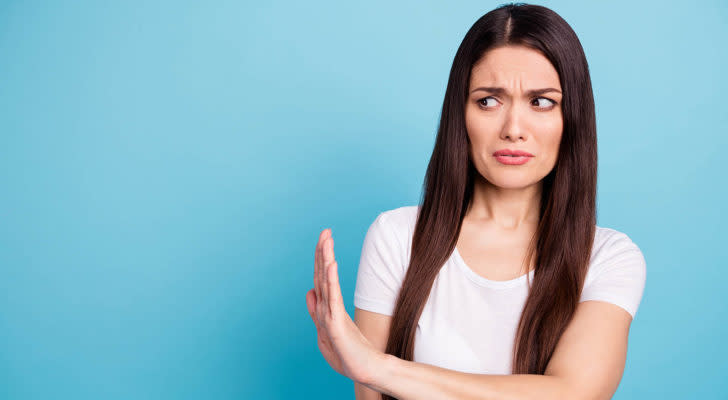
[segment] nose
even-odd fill
[[[512,103],[505,111],[505,118],[500,136],[502,140],[513,141],[526,140],[527,136],[526,132],[524,128],[525,123],[524,119],[525,117],[525,113],[516,103]]]

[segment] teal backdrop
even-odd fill
[[[367,228],[380,211],[418,203],[424,174],[432,148],[453,55],[470,25],[500,2],[180,1],[2,1],[0,11],[0,399],[353,399],[353,382],[332,370],[317,349],[315,329],[306,309],[305,294],[313,285],[314,248],[320,231],[332,227],[344,299],[350,315],[360,251]],[[627,365],[615,399],[728,399],[728,307],[726,293],[726,177],[728,65],[728,2],[715,0],[692,4],[684,1],[540,2],[562,15],[579,35],[589,61],[597,111],[599,150],[598,224],[626,232],[644,251],[648,272],[643,300],[631,329]]]

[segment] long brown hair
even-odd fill
[[[478,19],[466,34],[456,53],[448,80],[436,141],[426,173],[421,203],[413,236],[410,263],[398,296],[393,314],[386,352],[405,360],[412,360],[416,327],[437,274],[454,250],[473,191],[474,179],[478,173],[473,166],[468,150],[469,142],[464,119],[466,101],[472,67],[489,50],[499,46],[513,45],[526,46],[543,54],[553,65],[558,73],[563,92],[562,101],[563,131],[556,163],[551,172],[543,178],[538,225],[530,244],[526,260],[531,260],[535,253],[535,266],[533,282],[529,282],[529,293],[517,328],[512,361],[512,374],[543,374],[559,339],[572,317],[578,303],[589,262],[596,222],[597,147],[594,102],[587,62],[580,41],[566,21],[553,11],[542,6],[519,3],[501,5]],[[394,399],[383,393],[383,399]]]

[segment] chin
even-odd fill
[[[503,184],[497,182],[492,184],[497,187],[503,189],[515,190],[518,189],[525,189],[534,184],[531,182],[518,182],[510,181],[509,183]]]
[[[523,189],[535,184],[538,180],[533,179],[532,173],[526,173],[529,171],[513,171],[509,173],[500,172],[497,174],[486,177],[486,180],[495,186],[504,189]]]

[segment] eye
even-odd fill
[[[498,104],[495,98],[491,96],[489,96],[478,100],[477,102],[481,107],[486,108],[491,108]],[[488,105],[487,102],[488,100],[492,100],[493,101],[491,105]],[[485,100],[485,105],[484,103]]]
[[[538,100],[544,100],[547,102],[542,102],[541,105],[537,104],[536,105],[543,109],[548,109],[558,104],[554,101],[550,99],[543,97],[538,97],[533,100],[538,104]]]

